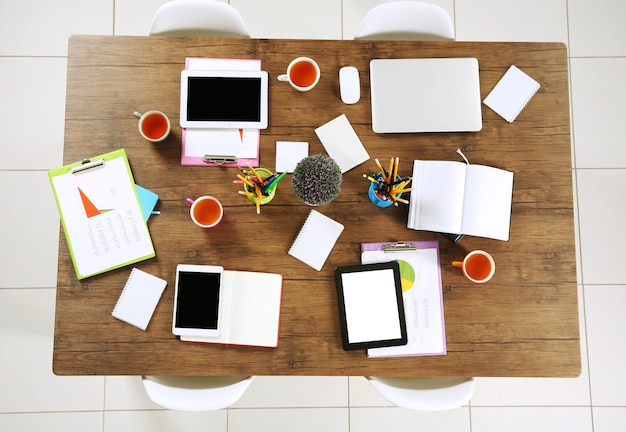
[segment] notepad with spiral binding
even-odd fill
[[[166,281],[136,268],[133,268],[115,307],[112,312],[113,317],[132,325],[145,331],[153,314],[167,283]]]
[[[320,271],[344,228],[342,224],[312,209],[290,249],[289,254],[317,270]]]
[[[509,122],[513,122],[530,101],[531,99],[540,88],[540,84],[516,66],[512,65],[484,100],[484,103],[502,117]]]

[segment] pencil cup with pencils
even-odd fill
[[[370,175],[362,174],[370,183],[368,191],[368,196],[371,202],[377,206],[382,208],[386,208],[393,205],[397,206],[400,203],[408,204],[407,200],[402,198],[402,194],[411,191],[409,185],[411,181],[411,177],[402,178],[398,173],[399,158],[391,158],[389,169],[385,170],[380,163],[378,159],[374,159],[380,171],[378,173]]]
[[[240,191],[240,194],[244,195],[257,207],[257,213],[260,213],[260,206],[271,202],[275,195],[277,185],[284,175],[275,173],[265,168],[253,168],[251,166],[249,171],[244,171],[245,176],[238,175],[240,180],[235,181],[243,183],[243,191]]]
[[[379,172],[374,179],[376,179],[376,183],[370,181],[370,186],[368,190],[368,195],[371,202],[377,206],[382,208],[386,208],[394,205],[394,200],[392,200],[385,187],[385,183],[383,180],[382,176]],[[394,196],[395,198],[399,198],[402,196],[402,192]],[[398,175],[395,180],[399,180],[402,178]]]

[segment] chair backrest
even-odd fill
[[[368,381],[378,390],[381,395],[391,403],[399,407],[424,411],[440,411],[454,409],[462,406],[469,402],[473,394],[475,385],[474,378],[444,377],[409,378],[367,377]]]
[[[143,376],[142,381],[147,394],[152,401],[163,408],[180,411],[211,411],[225,408],[236,402],[243,394],[254,378],[254,376],[244,377],[186,377],[164,376]]]
[[[170,36],[230,37],[249,38],[250,33],[242,17],[236,9],[228,4],[215,0],[175,0],[161,6],[154,15],[149,35]]]
[[[450,16],[442,7],[430,3],[415,1],[394,1],[378,5],[370,10],[362,21],[353,39],[384,40],[455,40],[454,27]]]

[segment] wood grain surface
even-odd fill
[[[53,361],[53,371],[61,375],[372,375],[403,376],[505,376],[576,377],[581,369],[574,232],[567,51],[560,43],[501,43],[219,39],[140,37],[74,36],[69,42],[64,160],[65,164],[125,147],[136,182],[160,195],[159,214],[148,221],[157,256],[135,266],[168,281],[168,286],[145,333],[110,316],[129,273],[129,267],[77,281],[61,229]],[[278,186],[275,199],[257,215],[253,204],[237,193],[236,168],[181,167],[181,129],[178,125],[180,76],[186,57],[260,59],[270,78],[270,126],[261,132],[260,165],[274,170],[276,141],[308,141],[311,154],[325,153],[313,129],[345,113],[373,159],[347,173],[338,199],[317,209],[346,227],[320,273],[286,254],[311,208],[296,199],[288,176]],[[333,271],[336,266],[360,263],[360,242],[440,240],[448,355],[389,359],[367,359],[364,351],[342,351]],[[542,87],[516,121],[510,124],[482,104],[483,130],[476,133],[376,134],[372,132],[369,87],[369,60],[376,58],[418,58],[423,57],[475,57],[479,60],[482,99],[513,63],[539,82]],[[459,160],[456,150],[460,148],[472,163],[495,166],[515,172],[510,242],[466,236],[457,246],[439,234],[406,229],[408,206],[379,209],[367,200],[367,183],[361,174],[377,171],[373,158],[401,157],[400,174],[409,176],[413,159]],[[178,263],[220,265],[228,269],[282,273],[284,277],[279,345],[276,349],[185,343],[171,334],[175,268]],[[315,89],[303,94],[276,80],[295,56],[308,55],[319,63],[323,76]],[[494,278],[485,285],[470,284],[450,263],[474,249],[488,250],[498,264]],[[215,195],[225,206],[225,216],[220,226],[206,231],[193,225],[185,197]],[[154,145],[141,139],[133,112],[159,108],[170,116],[173,128],[169,139]],[[358,67],[361,79],[361,102],[346,106],[339,98],[338,69],[346,64]]]

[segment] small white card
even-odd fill
[[[277,141],[276,144],[276,172],[283,172],[292,173],[299,162],[308,155],[309,149],[309,142],[299,142]]]
[[[370,157],[345,114],[343,114],[314,130],[322,143],[328,154],[339,165],[342,174],[353,168],[370,159]]]

